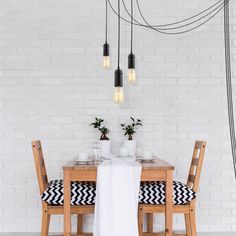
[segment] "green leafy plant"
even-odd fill
[[[141,119],[136,119],[136,120],[132,117],[129,118],[132,120],[132,123],[127,125],[126,123],[120,124],[122,128],[122,129],[124,132],[124,136],[128,135],[128,140],[132,140],[133,139],[133,135],[135,134],[137,129],[138,129],[139,126],[143,126],[142,121]]]
[[[103,125],[102,127],[102,123],[104,122],[104,119],[99,118],[95,117],[95,121],[88,126],[93,126],[94,128],[99,130],[101,133],[100,140],[109,140],[109,137],[108,139],[107,135],[110,131],[107,127]]]

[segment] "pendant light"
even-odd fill
[[[116,70],[115,71],[114,76],[115,74],[114,83],[115,89],[114,98],[114,102],[118,103],[122,103],[124,101],[123,88],[123,72],[120,68],[120,0],[118,0],[118,65]]]
[[[107,1],[109,0],[106,0],[106,17],[105,32],[105,44],[103,46],[103,67],[107,69],[110,67],[110,63],[109,50],[109,45],[107,41],[107,36],[108,20],[108,5],[107,7],[108,2]]]
[[[128,56],[128,83],[133,84],[136,82],[136,78],[135,63],[135,55],[133,53],[133,0],[131,0],[131,39],[130,54]]]

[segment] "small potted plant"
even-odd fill
[[[136,142],[137,141],[133,140],[133,136],[136,132],[139,126],[143,126],[142,121],[141,119],[136,119],[136,120],[132,117],[130,117],[130,118],[132,122],[131,124],[125,124],[127,123],[120,124],[122,129],[124,132],[124,136],[128,135],[128,140],[125,140],[124,143],[124,147],[128,149],[129,153],[129,155],[134,156],[135,156],[136,146]]]
[[[99,130],[101,134],[100,138],[101,154],[102,155],[104,156],[110,153],[110,149],[111,143],[108,137],[107,136],[110,131],[107,127],[103,125],[104,119],[99,118],[95,117],[95,121],[88,126],[93,126],[94,128]]]

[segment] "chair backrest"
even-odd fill
[[[34,158],[35,165],[36,169],[39,186],[40,194],[42,194],[46,189],[48,185],[48,181],[46,169],[44,160],[43,155],[41,144],[42,143],[38,140],[34,141],[32,141],[32,147]]]
[[[203,161],[205,152],[206,142],[207,141],[196,141],[195,144],[192,157],[191,165],[189,171],[188,179],[186,184],[196,192],[198,191],[200,177]]]

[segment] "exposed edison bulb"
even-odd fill
[[[103,67],[107,69],[110,67],[110,57],[108,56],[104,56],[103,59]]]
[[[128,83],[133,84],[136,82],[136,74],[135,69],[131,68],[132,69],[128,69]]]
[[[115,103],[122,103],[124,100],[123,87],[115,87],[115,91],[113,99]]]

